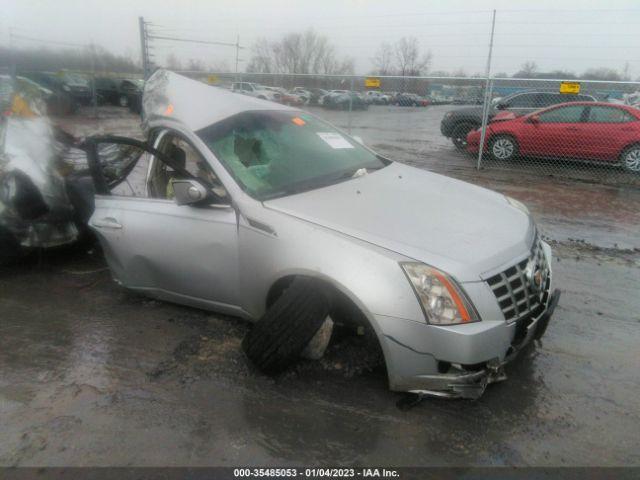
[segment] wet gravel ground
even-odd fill
[[[473,175],[464,165],[469,160],[443,145],[414,158],[415,164],[462,176],[526,201],[554,249],[554,276],[564,294],[546,336],[507,367],[508,381],[491,386],[477,402],[428,399],[406,411],[396,405],[404,396],[387,391],[384,370],[362,357],[357,342],[334,342],[322,362],[306,361],[276,379],[261,376],[248,365],[239,347],[248,325],[240,320],[148,299],[114,285],[98,248],[84,246],[32,255],[19,265],[0,269],[0,465],[285,465],[305,463],[337,466],[358,464],[393,465],[640,465],[637,443],[640,426],[640,354],[640,299],[640,193],[632,188],[538,177]],[[106,109],[99,123],[67,121],[70,128],[87,132],[98,125],[106,132],[127,133],[136,127],[136,119]]]

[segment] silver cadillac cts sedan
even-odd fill
[[[328,297],[377,337],[392,390],[449,397],[478,398],[489,383],[505,379],[504,366],[526,345],[543,334],[560,295],[552,283],[550,247],[541,238],[525,205],[493,191],[385,159],[343,132],[307,112],[213,87],[161,69],[146,82],[143,100],[143,121],[147,142],[119,137],[95,137],[87,140],[88,159],[96,188],[95,209],[89,223],[99,238],[114,278],[124,286],[163,299],[256,321],[249,349],[295,355],[316,333],[327,315],[335,316]],[[292,286],[299,278],[308,281],[293,294]]]

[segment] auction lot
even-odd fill
[[[239,345],[249,326],[240,320],[152,300],[125,291],[113,283],[97,246],[85,246],[33,255],[20,265],[2,269],[0,280],[0,464],[25,466],[116,465],[375,465],[471,465],[600,466],[640,464],[637,441],[640,424],[640,357],[637,353],[640,342],[640,193],[634,179],[616,175],[599,184],[591,176],[593,167],[576,166],[570,176],[559,174],[550,163],[548,175],[525,166],[496,166],[477,172],[474,159],[455,150],[439,131],[440,118],[449,107],[418,108],[380,107],[353,113],[311,109],[315,113],[363,138],[366,144],[394,159],[495,189],[527,203],[554,250],[554,282],[564,293],[544,339],[507,367],[508,381],[490,386],[482,398],[474,402],[427,399],[407,411],[395,405],[404,396],[387,390],[384,370],[367,370],[366,357],[355,343],[334,343],[321,362],[306,361],[276,379],[258,374],[246,361]],[[140,136],[137,118],[116,107],[100,109],[100,119],[90,119],[90,111],[60,120],[60,124],[78,136],[99,132]]]

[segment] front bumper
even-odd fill
[[[448,373],[415,376],[411,378],[411,387],[402,389],[411,393],[448,398],[458,398],[477,399],[482,395],[489,384],[505,380],[504,366],[515,358],[523,348],[529,344],[532,340],[541,338],[545,332],[559,300],[561,292],[556,290],[550,295],[546,310],[531,321],[526,328],[526,334],[523,339],[516,344],[512,344],[504,358],[495,358],[483,363],[480,368],[472,370],[450,366]]]

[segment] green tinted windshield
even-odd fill
[[[298,112],[266,111],[247,111],[229,118],[198,131],[198,135],[217,157],[245,191],[255,198],[262,200],[295,193],[320,187],[347,180],[360,168],[377,169],[384,167],[388,162],[339,132],[328,124],[309,114]]]

